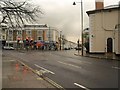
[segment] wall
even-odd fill
[[[118,52],[117,54],[120,54],[120,28],[119,26],[118,33],[118,50],[117,48]]]
[[[118,54],[120,54],[120,7],[118,10]],[[120,6],[120,1],[119,3],[119,8]]]
[[[114,35],[115,26],[118,22],[118,11],[104,11],[106,12],[100,11],[102,12],[98,12],[94,14],[90,14],[90,37],[89,35],[90,39],[90,52],[95,53],[103,53],[107,51],[106,48],[107,50],[107,38],[112,38],[113,40],[113,53],[115,51],[115,47],[117,50],[118,48],[114,46],[118,43],[116,42],[114,42],[115,41],[113,37]]]

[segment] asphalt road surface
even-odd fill
[[[9,54],[18,58],[22,61],[27,64],[35,70],[43,72],[45,76],[49,77],[50,79],[54,81],[60,85],[65,88],[83,88],[87,90],[94,88],[118,88],[119,84],[119,77],[118,79],[120,69],[119,64],[120,66],[120,61],[110,60],[99,59],[86,57],[76,56],[73,54],[77,51],[71,50],[73,51],[30,51],[26,52],[10,51],[6,50],[2,52],[8,54]]]

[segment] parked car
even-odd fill
[[[65,47],[64,50],[70,50],[70,48]]]
[[[74,48],[77,50],[81,50],[82,48],[81,47],[77,48],[79,47]]]
[[[82,47],[77,48],[79,47],[74,48],[77,50],[82,50]],[[88,51],[87,50],[84,46],[83,49],[84,51]]]
[[[6,50],[14,50],[16,48],[9,46],[4,46],[3,49]]]

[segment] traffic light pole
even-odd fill
[[[83,4],[82,0],[81,1],[81,31],[82,43],[82,47],[81,54],[83,57]]]
[[[60,31],[60,51],[61,49],[61,42],[62,44],[61,38],[62,40],[61,35],[62,31]]]
[[[80,1],[82,2],[77,2],[75,3],[74,1],[73,5],[76,5],[76,3],[81,3],[81,34],[82,46],[81,54],[83,57],[83,4],[82,0]],[[78,51],[79,51],[79,50],[78,49]]]
[[[79,43],[79,38],[77,42],[78,44],[78,56],[79,54],[79,48],[80,44]]]

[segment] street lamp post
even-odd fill
[[[62,39],[61,35],[62,31],[60,31],[60,50],[61,50],[61,46],[62,40],[61,39]]]
[[[81,33],[82,45],[81,55],[83,56],[83,4],[82,0],[80,1],[82,2],[73,2],[73,5],[76,5],[76,3],[81,3]]]

